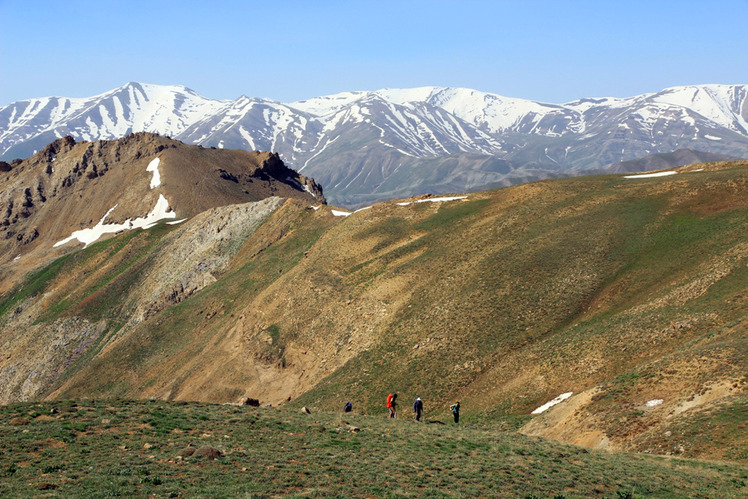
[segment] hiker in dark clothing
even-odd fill
[[[420,421],[421,416],[423,411],[423,405],[422,401],[420,397],[418,397],[415,401],[413,406],[413,410],[415,413],[415,417],[416,421]]]
[[[453,415],[455,424],[459,422],[459,415],[460,403],[459,401],[452,405],[451,404],[451,408]]]
[[[351,402],[347,402],[344,407],[343,410],[343,411],[347,413],[352,411],[352,406]]]

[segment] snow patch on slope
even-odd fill
[[[146,169],[147,172],[151,172],[153,175],[150,184],[150,188],[153,189],[161,185],[161,180],[160,173],[158,167],[160,162],[160,158],[156,158],[151,161]]]
[[[116,233],[125,230],[131,230],[139,228],[144,229],[148,229],[155,225],[158,221],[169,218],[176,218],[176,213],[170,210],[168,202],[164,196],[160,194],[155,206],[145,217],[140,217],[133,220],[128,218],[124,223],[118,224],[104,224],[105,220],[118,205],[116,205],[108,210],[95,227],[80,230],[73,232],[69,237],[54,244],[53,247],[57,247],[65,244],[75,239],[87,246],[98,240],[104,234]]]
[[[662,172],[650,173],[624,176],[623,178],[630,179],[646,178],[650,178],[666,176],[672,175],[678,173],[675,171],[664,171]]]
[[[551,407],[567,399],[573,395],[573,392],[568,392],[560,395],[543,405],[537,408],[530,413],[533,414],[539,414],[544,412]]]
[[[405,206],[410,205],[414,203],[435,202],[447,202],[455,200],[466,199],[468,196],[455,196],[451,197],[447,197],[431,198],[417,200],[413,202],[398,202],[397,205],[401,206]]]

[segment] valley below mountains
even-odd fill
[[[748,462],[745,426],[748,403],[748,162],[722,161],[681,167],[661,176],[601,175],[545,180],[512,187],[449,196],[423,195],[377,203],[357,211],[329,207],[317,182],[286,167],[277,154],[185,145],[165,137],[139,132],[115,141],[77,142],[71,138],[58,139],[26,160],[8,163],[0,175],[3,212],[0,271],[0,402],[73,399],[153,399],[237,404],[252,398],[260,403],[335,412],[351,400],[358,413],[381,414],[386,393],[397,391],[405,404],[420,395],[430,417],[446,417],[450,402],[462,401],[465,421],[490,422],[505,428],[588,447]],[[537,410],[563,393],[562,400],[542,411]]]

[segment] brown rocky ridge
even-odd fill
[[[169,218],[174,221],[191,217],[215,207],[261,200],[273,196],[302,199],[319,204],[325,202],[321,187],[315,182],[286,167],[277,154],[190,146],[166,137],[148,133],[136,133],[118,140],[76,143],[71,137],[60,138],[29,158],[2,164],[0,170],[0,277],[5,284],[15,282],[2,267],[15,259],[13,274],[18,275],[82,245],[77,240],[54,247],[77,231],[94,227],[97,223],[119,224],[149,217],[163,196]]]

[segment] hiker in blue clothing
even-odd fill
[[[423,405],[422,401],[420,397],[419,397],[414,401],[413,410],[415,413],[415,417],[416,421],[420,421],[421,416],[423,411]]]
[[[460,402],[458,401],[450,407],[452,411],[454,419],[454,422],[457,423],[459,422],[459,416]]]

